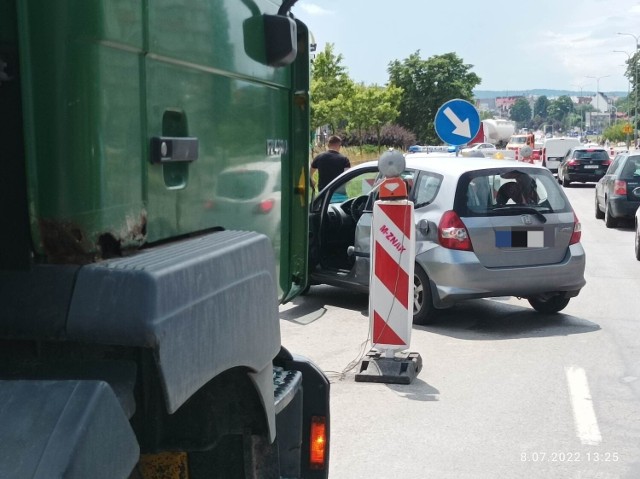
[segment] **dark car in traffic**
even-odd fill
[[[640,205],[640,151],[618,154],[605,174],[598,182],[595,189],[595,218],[605,220],[605,225],[609,228],[617,226],[620,219],[631,220]]]
[[[580,146],[571,148],[564,157],[558,168],[557,176],[558,180],[564,187],[568,187],[572,182],[598,182],[604,175],[611,163],[611,159],[607,150],[601,147],[588,147]]]

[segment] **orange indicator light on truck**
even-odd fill
[[[311,420],[310,441],[310,469],[323,469],[325,466],[326,442],[326,418],[319,416],[313,416]]]

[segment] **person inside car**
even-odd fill
[[[506,179],[514,179],[515,181],[504,183],[499,189],[496,196],[496,201],[498,205],[505,205],[510,199],[516,204],[537,204],[539,199],[537,194],[535,181],[527,174],[519,171],[514,171],[501,176]]]

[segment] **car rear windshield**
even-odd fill
[[[495,169],[472,171],[461,176],[458,183],[454,208],[460,216],[500,216],[513,213],[516,209],[529,209],[543,214],[550,213],[571,212],[572,208],[557,182],[548,170],[544,169],[515,168],[499,168]]]
[[[578,159],[583,159],[588,160],[592,159],[601,160],[608,160],[609,156],[607,152],[603,150],[575,150],[573,154],[573,158]]]

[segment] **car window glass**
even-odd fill
[[[636,177],[640,176],[640,157],[629,157],[627,161],[620,174],[620,179],[632,179]]]
[[[574,158],[586,160],[590,159],[605,160],[610,158],[607,152],[603,150],[577,150],[574,154]]]
[[[422,172],[418,178],[418,182],[414,194],[414,200],[415,208],[419,208],[427,205],[433,202],[434,198],[436,197],[442,181],[442,177],[443,176],[427,172]]]
[[[330,203],[340,203],[352,198],[369,194],[374,186],[378,172],[365,172],[361,174],[351,178],[337,187],[332,193]]]
[[[456,210],[464,214],[475,216],[490,216],[501,210],[505,207],[514,206],[523,206],[535,208],[542,212],[563,212],[567,210],[568,204],[555,179],[541,170],[487,170],[483,172],[474,172],[461,176],[456,203]]]
[[[618,169],[623,161],[623,157],[617,156],[606,172],[607,175],[615,174]]]

